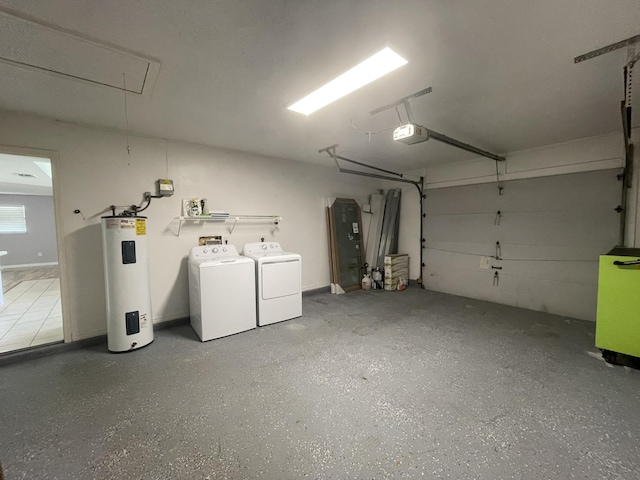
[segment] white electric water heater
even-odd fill
[[[108,349],[112,352],[122,352],[134,350],[147,345],[153,341],[153,325],[151,309],[150,288],[148,266],[146,217],[132,216],[104,216],[102,220],[103,249],[106,291]]]

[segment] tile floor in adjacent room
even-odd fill
[[[0,353],[54,342],[63,340],[62,312],[61,311],[59,278],[40,280],[31,280],[22,282],[4,294],[4,303],[0,307]]]

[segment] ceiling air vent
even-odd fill
[[[16,175],[20,177],[33,178],[37,178],[37,176],[33,174],[29,173],[14,173],[14,175]]]

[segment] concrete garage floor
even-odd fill
[[[592,344],[595,324],[412,288],[404,292],[358,292],[341,296],[321,294],[304,298],[304,317],[201,345],[186,324],[159,331],[152,345],[134,353],[112,355],[101,345],[6,365],[0,368],[0,454],[7,479],[297,479],[301,478],[362,479],[398,478],[503,479],[640,479],[640,371],[605,364]]]

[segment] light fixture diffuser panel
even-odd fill
[[[288,107],[288,109],[307,115],[341,98],[408,63],[405,59],[388,47],[386,47],[354,67]]]

